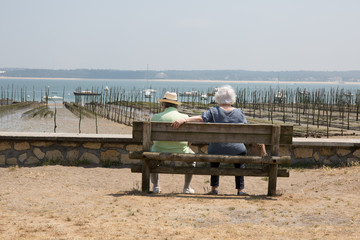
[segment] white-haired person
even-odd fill
[[[178,101],[176,92],[166,92],[163,98],[158,100],[162,104],[162,108],[163,112],[153,115],[150,121],[168,122],[172,123],[174,120],[188,118],[188,115],[184,114],[178,112],[177,107],[182,103]],[[153,141],[153,144],[150,151],[154,152],[180,153],[194,153],[191,149],[186,141]],[[151,182],[153,183],[153,193],[160,193],[161,191],[158,174],[156,173],[150,173]],[[184,184],[183,193],[192,194],[195,192],[190,186],[190,183],[192,179],[192,174],[185,174],[185,180]],[[183,163],[187,166],[195,167],[195,162],[193,163]]]
[[[186,122],[200,122],[223,123],[246,124],[247,122],[245,115],[242,111],[232,106],[236,100],[236,95],[234,90],[230,85],[226,85],[219,88],[215,95],[215,100],[219,106],[212,107],[208,110],[204,112],[199,116],[195,116],[186,118],[179,119],[173,122],[172,125],[173,128],[177,128]],[[246,146],[242,143],[210,143],[208,147],[208,154],[229,155],[246,155],[247,151]],[[235,182],[237,191],[237,195],[247,195],[244,191],[244,176],[235,176]],[[211,185],[212,189],[210,194],[218,195],[219,180],[219,176],[211,175]],[[220,165],[220,163],[210,163],[210,167],[218,168]],[[234,164],[235,168],[243,168],[246,166],[243,164]]]

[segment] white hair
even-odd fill
[[[221,87],[220,87],[215,94],[215,101],[219,104],[229,104],[231,105],[235,103],[236,99],[236,95],[234,89],[229,85],[225,85]]]

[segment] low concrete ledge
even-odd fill
[[[296,146],[319,146],[338,147],[360,147],[360,139],[351,139],[339,138],[335,139],[319,138],[293,138],[293,145]]]
[[[7,140],[14,140],[27,141],[25,140],[34,141],[60,141],[64,142],[68,141],[75,142],[84,142],[82,141],[91,142],[128,142],[130,141],[136,143],[132,139],[132,134],[86,134],[64,133],[52,133],[30,132],[0,132],[0,141]]]

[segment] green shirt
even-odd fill
[[[188,142],[184,141],[178,142],[180,141],[154,141],[151,150],[153,152],[158,152],[179,153],[191,153],[191,150],[188,145]],[[168,107],[170,108],[166,108],[163,112],[153,115],[151,121],[167,122],[171,123],[176,120],[181,119],[187,118],[189,116],[178,112],[176,108],[172,107]]]

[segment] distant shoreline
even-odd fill
[[[261,80],[263,81],[257,80],[214,80],[182,79],[148,79],[150,80],[142,79],[131,79],[130,80],[139,81],[162,82],[194,82],[225,83],[223,84],[230,83],[270,83],[275,84],[279,83],[284,84],[321,84],[334,85],[341,84],[356,85],[360,85],[360,82],[342,82],[332,81],[334,82],[326,81],[267,81]],[[0,76],[0,80],[3,79],[22,79],[27,80],[25,79],[32,80],[38,79],[43,80],[63,80],[67,81],[74,80],[110,80],[129,80],[129,79],[118,79],[96,78],[66,78],[44,77],[10,77]]]

